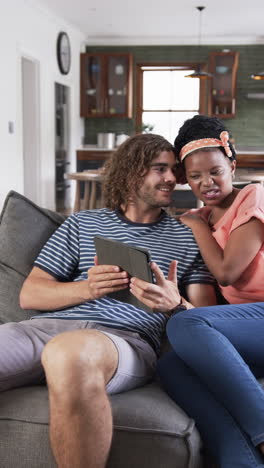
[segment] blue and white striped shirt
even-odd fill
[[[194,283],[201,283],[214,284],[214,280],[201,258],[198,247],[194,239],[191,229],[182,224],[164,212],[157,222],[144,224],[134,223],[122,217],[120,213],[105,208],[97,210],[82,211],[69,217],[57,230],[51,237],[41,251],[34,264],[36,266],[46,271],[60,281],[77,281],[87,279],[87,270],[93,266],[95,253],[94,236],[99,235],[140,247],[148,248],[151,253],[151,260],[157,263],[166,277],[171,261],[175,259],[178,261],[177,272],[179,288],[182,293],[187,285]],[[160,340],[167,320],[163,313],[148,313],[132,305],[105,296],[105,297],[69,307],[65,309],[41,314],[43,318],[57,318],[93,321],[105,326],[136,332],[147,339],[158,351]]]

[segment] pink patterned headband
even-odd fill
[[[230,158],[232,157],[232,152],[230,148],[228,140],[229,140],[229,135],[227,131],[222,131],[220,135],[220,140],[215,138],[206,138],[195,140],[192,141],[183,146],[179,155],[181,163],[187,155],[196,150],[199,149],[207,147],[220,147],[218,146],[224,147],[226,155]]]

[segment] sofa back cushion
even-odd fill
[[[42,209],[25,197],[14,191],[10,191],[6,198],[0,218],[0,323],[25,320],[36,314],[36,311],[25,311],[19,307],[19,294],[22,284],[32,268],[34,261],[42,247],[51,235],[65,219],[64,216],[46,209]]]

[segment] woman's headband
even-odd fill
[[[232,157],[232,152],[230,148],[228,140],[229,140],[229,135],[227,131],[222,131],[220,135],[220,139],[212,138],[206,138],[195,140],[192,141],[183,146],[180,152],[179,156],[181,163],[187,155],[193,151],[207,147],[223,147],[225,150],[226,155],[230,158]]]

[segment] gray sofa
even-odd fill
[[[202,468],[204,459],[201,453],[201,440],[193,421],[168,397],[158,382],[154,381],[143,387],[111,397],[114,422],[114,433],[112,446],[107,468]],[[21,285],[31,269],[33,261],[46,240],[64,219],[61,215],[38,207],[18,193],[11,191],[7,196],[0,219],[0,323],[27,319],[37,311],[25,311],[20,308],[18,298]],[[45,385],[23,387],[0,393],[0,468],[52,468],[56,466],[49,444],[49,410],[47,389]]]

